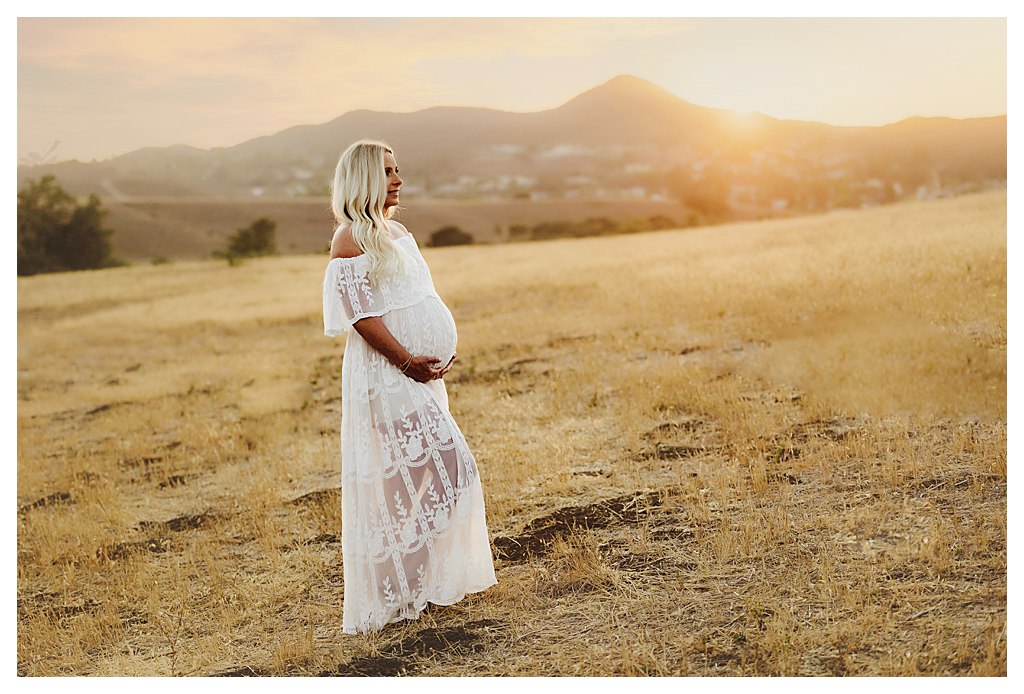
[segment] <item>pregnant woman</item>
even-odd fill
[[[333,239],[323,286],[324,331],[329,337],[347,334],[342,365],[341,461],[342,547],[344,578],[343,633],[366,633],[404,619],[417,619],[428,601],[447,606],[496,584],[478,469],[464,437],[450,413],[443,377],[454,363],[457,335],[453,317],[438,295],[415,238],[399,223],[392,220],[402,183],[393,150],[383,142],[362,139],[348,147],[339,160],[333,184],[332,208],[339,225]]]

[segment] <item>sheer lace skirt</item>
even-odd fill
[[[342,378],[342,541],[344,576],[343,632],[350,633],[366,632],[403,619],[416,618],[428,601],[446,606],[496,583],[485,516],[484,501],[476,463],[448,408],[448,398],[443,380],[419,383],[402,374],[352,329],[347,335]],[[387,313],[389,326],[399,339],[401,315],[393,316]]]

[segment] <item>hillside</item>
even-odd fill
[[[255,259],[234,267],[209,260],[18,278],[18,673],[22,675],[421,675],[426,676],[1007,675],[1006,193],[994,192],[833,214],[616,237],[424,250],[438,289],[459,324],[459,360],[446,379],[453,412],[478,461],[499,585],[369,637],[341,634],[342,591],[339,434],[342,339],[324,337],[320,305],[323,255]]]
[[[974,119],[912,118],[880,127],[843,127],[811,122],[782,120],[756,113],[741,117],[732,112],[693,104],[639,78],[622,75],[573,98],[555,109],[520,114],[483,108],[436,107],[410,113],[352,111],[326,123],[298,126],[231,146],[206,150],[185,146],[145,148],[100,163],[66,162],[18,168],[18,182],[51,174],[76,195],[93,192],[110,201],[154,196],[239,198],[324,195],[338,157],[347,144],[362,137],[384,138],[395,147],[403,170],[409,174],[408,192],[435,198],[601,197],[630,196],[648,200],[678,198],[680,185],[672,177],[707,175],[709,163],[723,168],[729,182],[742,185],[733,192],[768,210],[774,200],[787,199],[787,205],[823,209],[827,200],[854,194],[887,200],[895,183],[907,195],[921,185],[930,188],[974,185],[1006,179],[1006,116]],[[829,189],[810,200],[799,199],[812,184]]]

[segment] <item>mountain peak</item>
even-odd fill
[[[563,106],[589,108],[625,104],[635,107],[639,104],[679,105],[685,101],[657,85],[644,79],[625,74],[616,76],[602,84],[580,94],[568,102]]]
[[[630,90],[641,90],[662,92],[666,91],[652,82],[632,75],[622,74],[614,77],[596,88],[601,89]]]

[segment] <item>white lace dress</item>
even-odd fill
[[[485,519],[484,501],[477,466],[463,435],[449,411],[444,379],[420,383],[405,375],[363,339],[351,324],[367,316],[380,316],[395,338],[414,356],[434,355],[445,365],[455,352],[457,334],[453,317],[436,292],[428,268],[411,234],[392,241],[409,257],[408,271],[371,286],[366,255],[329,261],[323,285],[324,330],[327,337],[347,334],[342,369],[341,459],[342,551],[344,580],[343,633],[365,633],[404,619],[417,619],[428,601],[447,606],[497,583]]]

